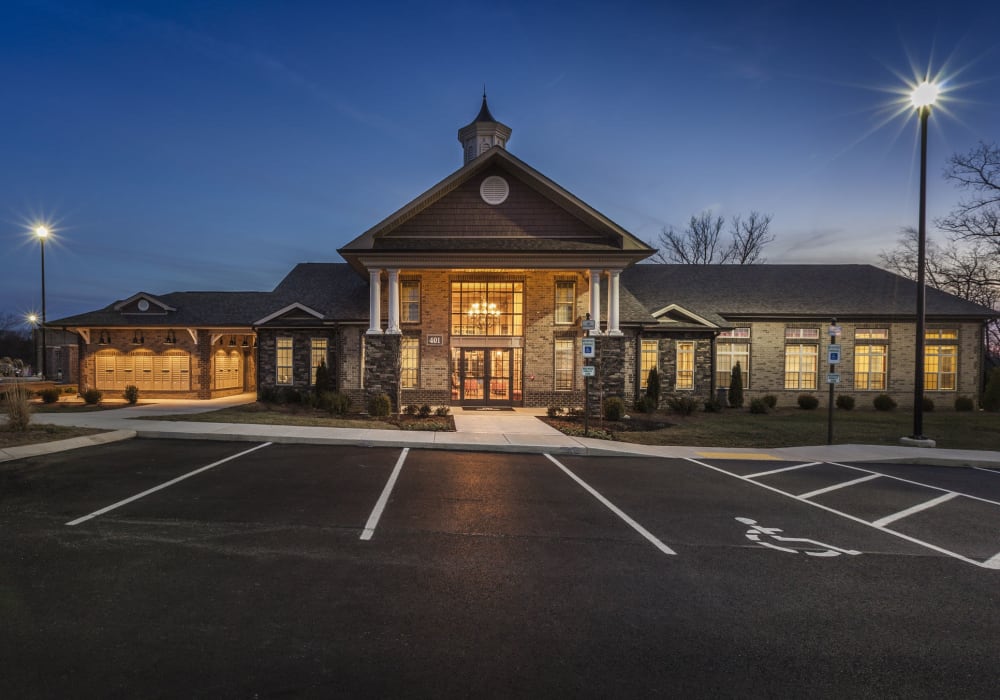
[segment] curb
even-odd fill
[[[0,449],[0,462],[4,462],[66,451],[80,448],[100,445],[135,438],[138,431],[130,430],[116,430],[87,436],[81,436],[50,442],[18,446]]]

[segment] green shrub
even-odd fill
[[[405,407],[404,411],[407,416],[416,416],[418,409],[417,405],[411,404]]]
[[[7,429],[13,431],[22,432],[26,431],[31,421],[31,412],[30,393],[22,382],[13,382],[4,394],[6,398],[5,405],[8,418]]]
[[[925,396],[922,399],[922,406],[924,412],[933,412],[935,407],[934,401],[930,398]]]
[[[258,393],[258,401],[265,403],[277,403],[278,395],[276,387],[272,386],[264,386],[259,388]]]
[[[647,377],[647,385],[645,393],[645,396],[652,400],[654,409],[659,406],[660,393],[661,389],[659,375],[656,367],[651,367]],[[644,411],[648,412],[652,411]]]
[[[323,393],[331,390],[330,373],[324,359],[320,363],[317,367],[314,388],[314,394],[318,397]]]
[[[762,400],[768,409],[772,409],[776,408],[777,402],[777,397],[772,394],[763,395]]]
[[[739,361],[733,368],[731,374],[731,380],[728,392],[728,401],[730,406],[734,408],[742,408],[744,404],[743,390],[742,371]]]
[[[895,400],[887,394],[880,394],[873,399],[873,404],[876,410],[883,411],[890,411],[896,408],[897,404]]]
[[[318,398],[317,407],[334,415],[343,415],[349,412],[351,402],[349,397],[345,394],[337,392],[325,391]]]
[[[751,400],[749,408],[750,413],[755,414],[764,414],[768,413],[769,407],[764,398],[756,398]]]
[[[42,389],[38,393],[44,404],[52,404],[57,402],[61,393],[58,388],[53,388]]]
[[[657,405],[653,398],[647,395],[643,395],[636,401],[636,410],[643,413],[651,413],[655,412]]]
[[[836,403],[837,408],[844,410],[853,410],[855,403],[855,399],[851,396],[842,394],[837,396]]]
[[[419,418],[426,418],[430,417],[432,410],[429,404],[425,404],[419,407]]]
[[[139,396],[139,390],[137,386],[133,385],[127,385],[122,396],[129,405],[134,405],[137,403]]]
[[[63,393],[66,394],[75,394],[78,392],[78,388],[73,386],[68,386],[63,388]]]
[[[391,414],[392,408],[392,403],[390,397],[384,393],[378,393],[370,396],[367,403],[368,414],[374,417],[385,417]]]
[[[973,411],[975,408],[974,400],[970,397],[964,396],[958,396],[954,402],[954,407],[955,411]]]
[[[809,394],[800,394],[797,398],[797,402],[800,409],[807,410],[815,410],[819,405],[819,400],[816,396]]]
[[[562,415],[564,411],[562,407],[554,406],[549,406],[547,409],[547,414],[549,418],[556,418]]]
[[[984,410],[993,412],[1000,411],[1000,366],[991,370],[981,402],[981,406]]]
[[[716,413],[721,412],[723,407],[721,403],[714,399],[704,401],[704,411],[707,413]]]
[[[103,396],[102,392],[93,388],[86,391],[82,394],[85,404],[91,405],[95,405],[99,404]]]
[[[282,387],[279,393],[279,398],[278,403],[282,404],[299,405],[303,404],[303,397],[299,390],[293,387]]]
[[[619,421],[625,416],[625,408],[624,401],[618,397],[610,397],[604,400],[603,407],[603,415],[606,420],[611,421]]]
[[[672,396],[667,399],[667,404],[670,409],[681,415],[687,416],[692,414],[697,409],[697,402],[694,398],[687,396]]]
[[[450,412],[450,408],[447,406],[440,406],[435,409],[435,415],[440,417],[444,417],[448,416]]]

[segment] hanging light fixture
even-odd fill
[[[105,332],[102,330],[100,333],[99,339],[98,341],[98,345],[106,345],[110,342],[109,341],[105,336]]]
[[[144,344],[144,336],[140,331],[135,331],[131,343],[133,345],[140,345]]]
[[[249,344],[246,336],[243,336],[242,339],[241,347],[245,348],[249,347]]]
[[[231,336],[229,342],[229,346],[231,347],[235,347],[236,345],[235,336]]]
[[[502,311],[498,308],[496,304],[483,299],[479,302],[474,302],[471,306],[467,313],[468,319],[475,327],[484,329],[488,328],[490,324],[498,319],[502,315]]]
[[[163,344],[176,344],[176,336],[172,328],[167,333]]]

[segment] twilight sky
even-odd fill
[[[4,0],[0,18],[0,242],[6,252],[0,284],[0,311],[21,314],[40,308],[39,250],[29,233],[32,221],[47,220],[57,236],[45,246],[48,319],[90,310],[141,291],[270,290],[297,261],[339,261],[336,249],[462,166],[456,132],[477,114],[485,82],[492,114],[514,129],[508,150],[644,240],[653,241],[665,225],[682,226],[691,215],[708,208],[727,217],[755,209],[774,215],[768,262],[876,262],[878,251],[893,247],[901,227],[917,225],[917,121],[899,93],[928,71],[946,78],[944,102],[930,117],[929,215],[944,214],[961,195],[940,177],[948,155],[1000,139],[1000,2],[977,1],[703,2],[339,2]]]

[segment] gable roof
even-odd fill
[[[367,261],[400,253],[411,254],[417,251],[444,257],[467,253],[479,256],[491,252],[532,256],[541,255],[549,260],[562,259],[568,252],[596,257],[621,267],[649,256],[654,249],[560,186],[501,148],[494,147],[440,182],[337,251],[356,269],[363,272]],[[492,173],[508,177],[512,195],[500,205],[487,205],[478,195],[479,181]],[[419,264],[428,264],[424,255]],[[545,216],[538,216],[542,207]]]
[[[708,320],[728,326],[733,319],[743,318],[848,317],[915,318],[916,282],[871,265],[791,265],[769,264],[741,265],[678,265],[644,264],[630,267],[621,273],[621,286],[628,289],[645,311],[645,318],[632,307],[622,321],[651,322],[655,312],[671,305],[677,305]],[[996,311],[929,287],[926,293],[926,315],[933,316],[981,319],[998,316]]]

